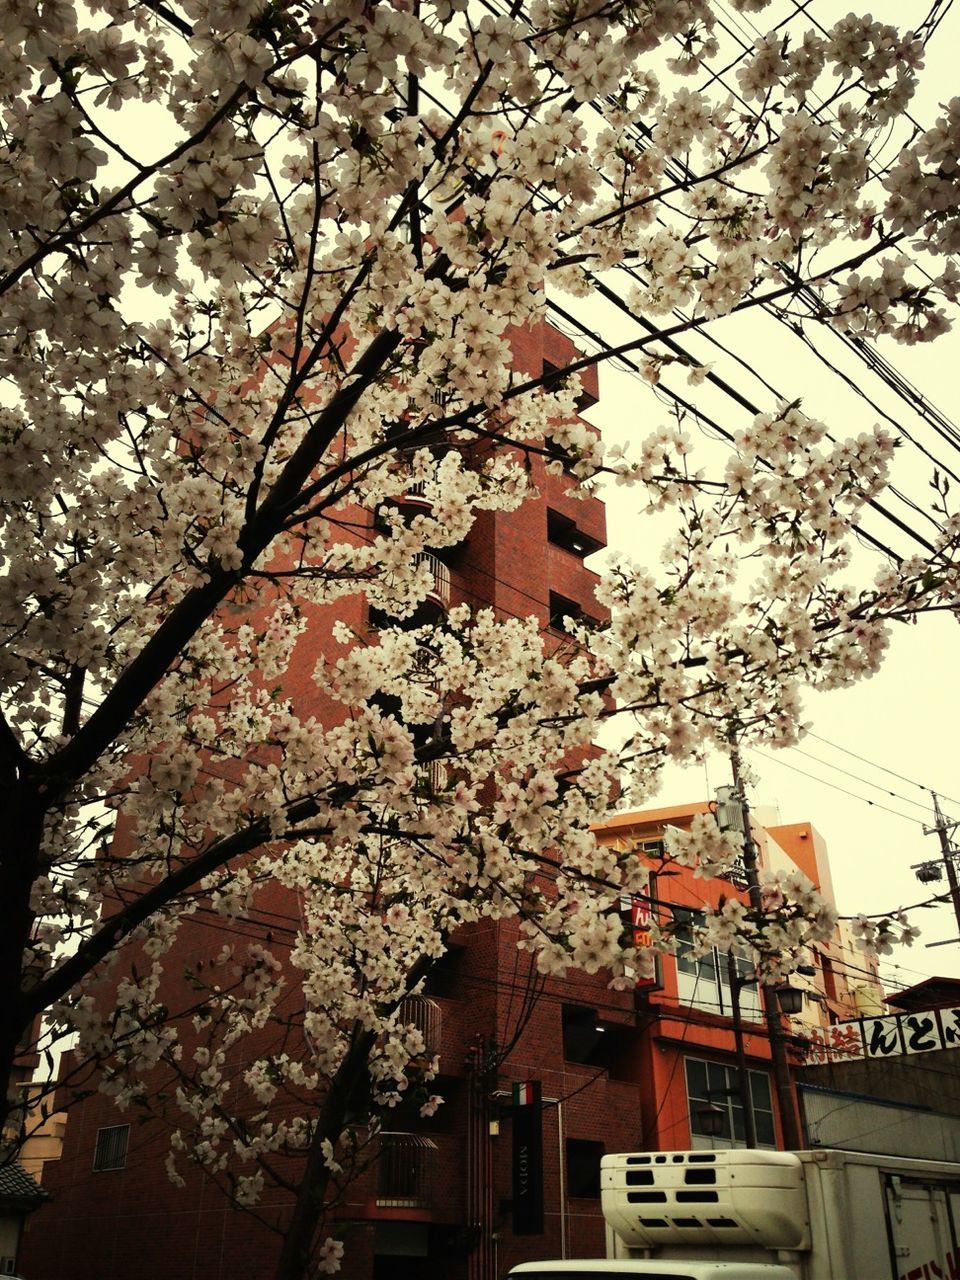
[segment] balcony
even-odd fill
[[[430,789],[435,794],[445,791],[448,783],[448,770],[446,764],[440,760],[432,760],[427,765]]]
[[[415,557],[415,566],[426,564],[432,576],[433,582],[432,588],[428,594],[428,599],[439,605],[445,610],[449,607],[451,596],[451,579],[450,570],[436,554],[427,551],[418,553]]]
[[[420,1133],[382,1131],[379,1136],[380,1150],[378,1165],[378,1187],[375,1207],[383,1209],[427,1210],[431,1205],[433,1177],[437,1146],[431,1139]]]
[[[440,1006],[424,995],[408,995],[401,1001],[398,1010],[398,1018],[401,1023],[415,1026],[420,1032],[424,1041],[426,1055],[431,1058],[441,1050],[442,1014]]]

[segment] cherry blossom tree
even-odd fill
[[[697,71],[718,47],[708,0],[537,0],[529,5],[273,0],[13,0],[0,50],[3,91],[0,472],[3,539],[0,759],[0,1078],[39,1015],[109,1067],[102,1079],[121,1103],[137,1100],[152,1064],[183,1063],[182,1111],[202,1137],[192,1154],[215,1170],[239,1159],[236,1195],[253,1203],[274,1157],[301,1152],[309,1170],[280,1272],[297,1275],[322,1231],[324,1195],[342,1159],[348,1090],[363,1075],[387,1106],[423,1048],[398,1012],[457,927],[478,919],[515,917],[540,969],[605,968],[617,984],[646,959],[624,945],[610,907],[647,882],[642,859],[599,847],[589,828],[617,790],[642,800],[665,759],[690,759],[730,733],[782,745],[798,735],[803,686],[840,686],[877,669],[891,620],[956,605],[958,520],[946,506],[930,556],[883,563],[873,581],[847,584],[850,532],[886,482],[894,440],[881,428],[838,443],[795,405],[770,405],[736,441],[725,470],[701,466],[677,422],[608,452],[575,411],[586,355],[544,381],[514,367],[510,334],[542,323],[548,293],[588,299],[600,278],[633,267],[629,305],[652,328],[612,352],[637,351],[655,382],[672,336],[726,314],[789,301],[813,286],[822,323],[865,337],[925,342],[947,328],[957,292],[959,105],[882,164],[877,146],[907,111],[924,57],[920,38],[855,15],[791,41],[779,30],[758,41],[736,72],[745,107]],[[634,487],[638,512],[673,520],[659,566],[617,560],[599,591],[610,622],[574,626],[567,646],[546,646],[537,622],[462,607],[424,623],[416,611],[432,585],[423,553],[459,544],[483,510],[511,510],[534,495],[531,458],[590,493],[602,479]],[[195,1025],[186,1052],[164,999],[164,958],[198,908],[235,920],[278,884],[298,899],[302,926],[281,957],[267,940],[195,978]],[[771,973],[833,923],[809,885],[771,886],[768,926],[752,920],[750,938]],[[263,1110],[235,1131],[222,1067],[231,1045],[278,1019],[295,973],[297,1050],[254,1062],[244,1085]],[[291,691],[289,672],[317,649],[308,676],[341,710],[322,722]],[[706,830],[676,853],[715,873],[734,852]],[[374,638],[330,620],[361,596],[383,621]],[[629,724],[621,754],[591,748],[601,722],[616,714]],[[268,1107],[280,1086],[296,1089],[303,1110],[276,1125]],[[430,506],[409,522],[396,501],[416,484]],[[712,924],[711,944],[727,945],[738,932],[730,910]],[[313,1259],[333,1271],[339,1250],[328,1240]],[[95,991],[112,983],[109,1017]]]

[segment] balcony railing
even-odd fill
[[[383,1208],[404,1208],[425,1209],[431,1204],[434,1166],[437,1148],[432,1139],[420,1134],[384,1131],[380,1135],[380,1154],[378,1164],[378,1188],[376,1200],[377,1206]]]
[[[443,761],[437,760],[431,760],[428,765],[430,787],[435,794],[443,791],[447,788],[448,777],[447,766]]]
[[[439,1052],[441,1044],[442,1020],[441,1007],[428,997],[423,995],[409,995],[401,1001],[398,1011],[399,1021],[405,1024],[411,1024],[417,1028],[423,1037],[426,1053],[431,1056]]]
[[[430,594],[435,599],[445,608],[449,607],[451,592],[451,578],[449,569],[438,556],[430,552],[420,552],[415,557],[415,565],[426,564],[433,577],[433,587]]]

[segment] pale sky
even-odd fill
[[[895,628],[887,664],[879,675],[853,689],[809,696],[806,716],[818,738],[808,737],[797,750],[748,756],[759,781],[750,798],[755,806],[776,806],[783,822],[810,820],[828,842],[838,905],[844,914],[878,912],[918,903],[946,890],[946,883],[921,885],[910,866],[938,856],[937,836],[923,834],[922,825],[933,821],[928,788],[941,793],[945,814],[960,819],[960,757],[955,744],[960,727],[960,685],[953,672],[960,654],[960,624],[948,616],[938,616]],[[773,396],[750,371],[750,366],[789,400],[802,396],[804,411],[826,422],[834,437],[856,434],[877,420],[877,415],[773,319],[742,317],[719,322],[710,331],[745,361],[746,368],[694,338],[686,345],[764,410],[773,407]],[[886,341],[881,349],[887,360],[950,420],[960,419],[955,372],[960,365],[960,329],[935,343],[911,350]],[[960,944],[930,947],[924,944],[957,939],[958,931],[950,904],[910,914],[924,934],[912,949],[899,948],[884,969],[889,980],[908,985],[934,973],[960,976]],[[668,417],[652,392],[634,376],[606,368],[601,374],[601,403],[591,415],[610,441],[640,437]],[[914,437],[960,475],[960,450],[940,437],[834,338],[821,338],[821,348]],[[924,128],[932,124],[939,104],[951,96],[960,37],[960,13],[953,11],[943,22],[929,51],[924,86],[911,111]],[[656,803],[668,804],[703,798],[728,779],[727,763],[715,758],[706,768],[671,769]],[[628,496],[621,490],[608,496],[609,544],[643,560],[649,535],[632,514]],[[918,506],[930,506],[928,484],[934,465],[908,444],[895,460],[897,486]],[[682,375],[672,385],[731,431],[744,424],[747,412],[711,389],[689,390]],[[882,3],[869,6],[876,17],[902,26],[925,15],[927,3]],[[864,527],[902,552],[909,544],[879,517],[870,517]],[[914,528],[924,529],[924,518],[891,496],[888,506]],[[826,24],[847,10],[822,0],[812,10]],[[902,776],[881,772],[866,760]]]

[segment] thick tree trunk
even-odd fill
[[[16,769],[0,780],[0,810],[4,815],[5,834],[0,840],[0,1129],[21,1100],[13,1090],[16,1083],[15,1065],[33,1018],[25,990],[26,981],[41,977],[24,972],[24,955],[30,939],[34,918],[30,903],[32,887],[38,871],[43,824],[43,810],[29,790],[15,777]]]
[[[274,1280],[305,1280],[309,1272],[317,1231],[323,1216],[327,1188],[331,1176],[324,1159],[323,1146],[327,1139],[335,1146],[343,1128],[351,1093],[368,1066],[369,1056],[375,1041],[374,1035],[357,1027],[354,1031],[350,1047],[325,1096],[320,1112],[298,1192],[293,1214],[286,1232]]]

